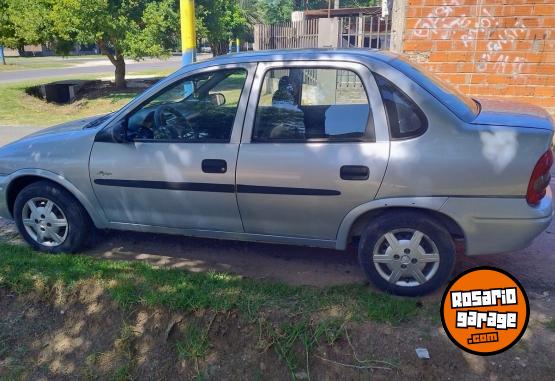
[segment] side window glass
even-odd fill
[[[205,73],[189,77],[170,86],[162,91],[128,118],[127,128],[129,139],[137,141],[150,141],[201,142],[229,142],[241,93],[248,73],[242,69],[232,69]]]
[[[388,119],[391,137],[395,139],[404,139],[418,136],[425,132],[427,125],[427,120],[421,109],[400,89],[384,77],[374,73],[375,78],[381,94],[382,99]]]
[[[268,141],[280,141],[284,142],[361,140],[368,137],[367,128],[371,112],[366,92],[361,80],[357,74],[348,70],[313,68],[292,68],[290,69],[272,69],[265,74],[256,113],[253,135],[253,141],[263,142]]]

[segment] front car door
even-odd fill
[[[340,223],[348,212],[357,206],[373,200],[384,176],[389,154],[389,139],[383,107],[375,81],[366,67],[357,63],[308,61],[304,62],[276,62],[259,64],[253,85],[237,167],[237,196],[245,231],[249,233],[335,241]]]
[[[126,124],[127,142],[117,143],[96,138],[90,158],[90,174],[94,191],[110,224],[129,224],[188,229],[215,230],[233,232],[243,232],[235,194],[235,171],[244,114],[256,66],[251,64],[239,64],[222,67],[200,69],[174,81],[115,122],[113,127],[122,122]]]

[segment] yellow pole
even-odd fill
[[[183,66],[193,63],[195,60],[196,36],[195,29],[195,15],[194,0],[180,0],[181,24],[182,53],[182,62]]]

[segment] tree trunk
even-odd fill
[[[224,55],[228,53],[228,42],[226,41],[216,41],[210,44],[213,55],[213,56],[217,56]]]
[[[18,44],[17,49],[18,53],[20,57],[25,57],[26,52],[25,51],[25,45],[21,44]]]
[[[119,89],[126,88],[126,81],[125,77],[126,73],[126,68],[124,58],[122,55],[118,55],[115,59],[114,66],[115,64],[115,86]]]
[[[119,89],[126,88],[126,82],[125,77],[126,73],[126,69],[124,57],[122,54],[118,53],[117,48],[115,54],[115,55],[107,48],[106,43],[103,39],[97,40],[97,44],[102,54],[106,55],[110,61],[115,67],[115,86]]]

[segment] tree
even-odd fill
[[[49,6],[49,0],[37,0],[30,2],[26,0],[0,0],[0,45],[14,49],[17,49],[21,56],[25,55],[24,45],[42,44],[48,42],[50,38],[50,28],[47,17]]]
[[[148,57],[168,57],[173,49],[177,47],[178,41],[179,20],[175,0],[51,0],[53,4],[51,18],[55,34],[60,38],[66,41],[75,41],[85,44],[95,43],[99,48],[102,54],[106,55],[115,68],[115,84],[118,89],[126,87],[125,77],[126,73],[125,57],[139,60]]]
[[[250,28],[244,11],[240,6],[238,2],[233,0],[196,0],[196,17],[198,37],[203,37],[207,39],[214,55],[227,54],[229,41],[235,38],[245,39],[250,33]]]
[[[267,0],[263,1],[260,1],[260,8],[264,16],[265,22],[270,24],[284,22],[291,20],[291,14],[294,9],[294,2],[291,0]]]

